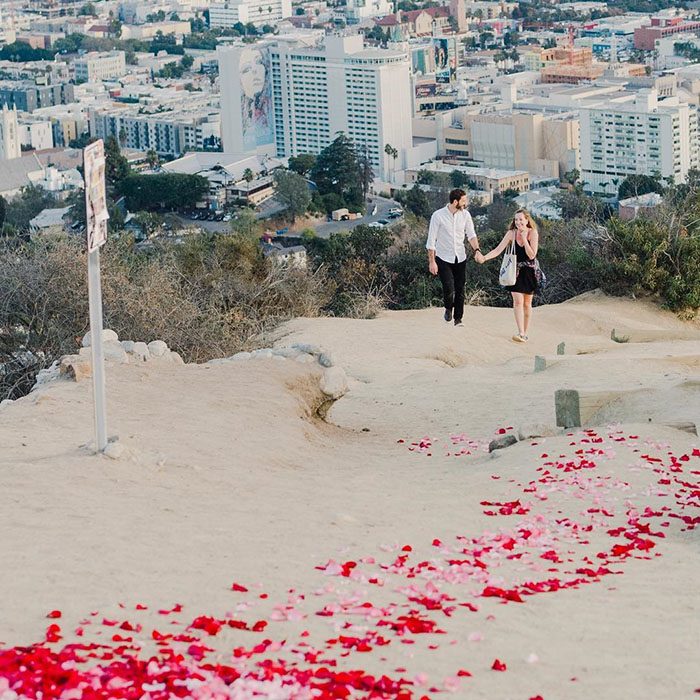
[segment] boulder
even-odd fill
[[[161,357],[165,355],[168,351],[168,346],[164,341],[160,340],[155,340],[150,342],[147,346],[151,356],[156,357]]]
[[[91,377],[92,375],[92,366],[90,361],[79,355],[66,355],[61,358],[59,367],[60,375],[78,382]]]
[[[556,428],[547,424],[527,424],[519,427],[518,434],[518,438],[520,441],[534,438],[549,437],[557,436],[558,432]]]
[[[303,343],[298,343],[291,346],[295,349],[301,352],[310,354],[315,356],[320,355],[323,351],[320,347],[315,345]]]
[[[134,351],[134,345],[135,345],[134,341],[128,340],[124,340],[126,341],[121,341],[121,345],[126,352],[129,353],[133,353]]]
[[[252,357],[258,359],[271,359],[273,355],[272,350],[268,348],[264,348],[253,351]]]
[[[126,455],[126,449],[125,445],[117,440],[110,440],[102,453],[107,457],[114,460],[118,460]]]
[[[503,449],[517,443],[517,439],[515,435],[511,434],[506,434],[498,437],[493,440],[489,443],[489,452],[493,452],[496,450]]]
[[[180,365],[184,365],[185,363],[183,359],[180,354],[174,351],[169,351],[167,356],[170,361],[174,364]]]
[[[299,350],[295,348],[291,347],[281,347],[272,349],[273,355],[288,358],[293,358],[299,354]]]
[[[150,352],[148,346],[143,342],[135,342],[132,353],[136,358],[143,361],[147,361],[151,357]]]
[[[324,367],[327,368],[333,367],[335,363],[332,355],[328,352],[324,352],[319,355],[318,360],[319,364]]]
[[[342,367],[335,366],[325,369],[320,381],[320,387],[323,393],[334,400],[338,399],[347,393],[348,389],[348,383],[346,374]]]
[[[250,359],[252,357],[252,353],[244,351],[241,351],[228,358],[229,360],[236,361],[241,361]]]
[[[315,358],[314,356],[304,352],[300,352],[294,359],[297,363],[298,362],[302,364],[306,364],[315,362]]]
[[[124,364],[129,362],[129,356],[119,342],[110,341],[103,344],[103,349],[104,359],[107,360],[119,363]]]
[[[0,401],[0,408],[7,406],[13,403],[14,401],[11,399],[4,399]]]
[[[118,342],[118,336],[116,332],[110,329],[103,329],[102,336],[103,342]],[[82,340],[82,347],[90,347],[91,343],[91,333],[89,330],[84,336]]]
[[[40,370],[37,374],[35,384],[33,389],[56,379],[60,376],[60,371],[59,362],[55,361],[50,367]]]

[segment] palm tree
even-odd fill
[[[392,172],[392,181],[395,174],[395,162],[398,157],[399,153],[397,149],[390,144],[388,142],[385,146],[384,152],[391,158],[393,159]]]
[[[146,159],[149,166],[153,169],[158,165],[159,159],[158,155],[155,150],[149,149],[146,154]]]
[[[250,168],[246,168],[243,173],[243,179],[248,183],[250,183],[254,178],[254,174]]]

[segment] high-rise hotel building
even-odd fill
[[[412,147],[410,76],[408,53],[395,50],[364,48],[362,35],[327,36],[321,49],[300,49],[284,45],[271,48],[270,53],[276,153],[279,158],[304,153],[318,153],[342,131],[351,138],[360,149],[366,149],[376,175],[383,177],[394,165],[384,152],[388,143],[401,154]],[[395,165],[399,169],[402,165],[399,159]]]

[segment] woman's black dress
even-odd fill
[[[528,256],[524,247],[519,244],[516,239],[515,248],[518,264],[518,271],[516,281],[514,285],[503,287],[508,291],[526,294],[533,294],[537,291],[539,286],[537,280],[534,267],[526,265],[520,265],[520,263],[527,262],[532,262]]]

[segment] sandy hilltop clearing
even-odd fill
[[[700,422],[700,330],[645,302],[612,299],[596,293],[536,310],[529,345],[512,344],[512,311],[470,306],[462,329],[443,322],[440,309],[383,313],[377,320],[297,319],[280,328],[270,342],[276,349],[306,343],[321,348],[348,376],[348,392],[330,406],[318,386],[324,369],[315,359],[273,356],[188,366],[161,361],[107,363],[108,425],[125,452],[115,461],[80,447],[92,439],[91,382],[55,379],[21,400],[0,407],[0,591],[0,700],[36,696],[37,684],[60,667],[43,697],[80,698],[103,683],[106,697],[168,698],[176,686],[194,698],[280,698],[345,697],[414,698],[446,696],[495,700],[678,699],[695,697],[700,687],[700,438],[668,424]],[[590,431],[555,431],[554,391],[563,388],[620,392],[600,413]],[[488,455],[489,440],[537,424],[551,430]],[[633,331],[628,343],[613,342],[612,329]],[[535,354],[549,361],[546,370],[534,373]],[[65,669],[104,669],[86,677]],[[41,650],[41,664],[21,663]],[[75,642],[85,664],[74,666]],[[155,657],[150,665],[121,661]]]

